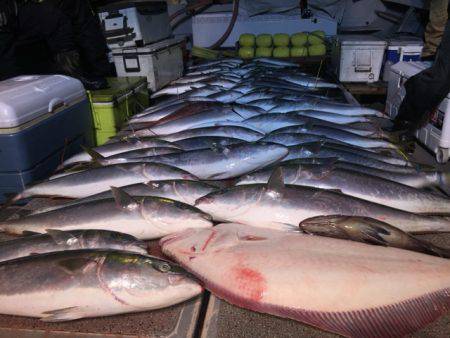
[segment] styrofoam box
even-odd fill
[[[441,104],[433,116],[428,124],[417,132],[416,136],[427,148],[435,153],[439,162],[447,162],[450,155],[450,114],[446,113],[450,111],[450,94]],[[388,93],[386,105],[386,112],[391,118],[395,118],[397,114],[402,101],[406,94],[404,84],[409,78],[429,67],[431,63],[425,62],[400,62],[391,67],[391,73],[388,88]]]
[[[379,80],[382,65],[384,57],[384,53],[387,43],[383,40],[370,35],[339,35],[334,43],[332,54],[332,65],[341,82],[375,82]]]
[[[100,9],[99,15],[108,46],[112,49],[126,47],[131,47],[142,46],[168,38],[172,33],[167,10],[167,6],[165,2],[141,2],[135,5],[132,1],[129,3],[123,2],[119,3],[122,7],[125,6],[128,8],[122,8],[115,4],[108,5]]]
[[[309,19],[301,19],[299,14],[292,15],[282,14],[265,14],[250,17],[246,15],[239,15],[231,33],[221,46],[224,47],[234,47],[241,34],[246,33],[261,34],[265,33],[270,34],[282,33],[291,34],[304,31],[308,32],[318,30],[323,30],[327,36],[332,36],[336,35],[337,29],[337,22],[334,20],[319,14]],[[193,45],[201,47],[208,47],[215,43],[225,32],[233,14],[229,12],[221,12],[219,13],[208,13],[196,15],[192,18],[193,38]]]
[[[113,50],[113,57],[118,76],[147,76],[148,86],[153,92],[157,90],[183,75],[183,61],[182,48],[183,40],[177,39],[168,39],[158,43],[152,44],[139,48],[126,48]]]

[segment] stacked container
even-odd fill
[[[65,76],[55,75],[45,76],[23,76],[10,79],[0,82],[0,203],[10,194],[14,194],[23,190],[26,185],[33,181],[43,179],[50,175],[63,160],[81,150],[80,145],[92,146],[93,142],[92,131],[92,119],[88,100],[83,85],[78,80]]]
[[[118,77],[145,76],[148,81],[148,88],[153,91],[157,90],[183,75],[183,58],[182,49],[185,43],[183,39],[169,39],[172,33],[167,10],[167,5],[165,1],[147,1],[120,1],[101,8],[100,18],[108,42],[108,46],[112,49],[112,53]]]
[[[88,92],[91,103],[93,116],[95,133],[95,144],[100,145],[108,141],[111,137],[115,136],[125,122],[133,115],[140,112],[149,105],[149,99],[146,78],[140,77],[121,77],[117,78],[108,78],[109,89],[93,91]]]

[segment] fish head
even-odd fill
[[[160,229],[162,234],[172,233],[184,230],[188,228],[209,228],[213,225],[211,216],[197,208],[185,203],[166,198],[158,197],[147,197],[143,200],[141,214],[148,223],[148,224]]]
[[[239,216],[257,204],[265,193],[265,185],[241,185],[243,186],[238,186],[213,192],[200,198],[195,202],[195,206],[199,209],[211,215],[215,221],[222,221],[226,222],[235,220]]]
[[[347,221],[352,218],[348,216],[336,215],[330,215],[328,216],[320,216],[309,218],[303,221],[299,225],[301,230],[306,233],[316,235],[328,237],[344,239],[348,239],[349,237],[346,230]]]
[[[129,306],[146,309],[159,308],[172,305],[189,299],[201,293],[203,289],[193,276],[178,265],[167,260],[151,256],[138,255],[129,253],[116,253],[112,252],[108,256],[104,263],[101,277],[104,283],[104,288],[110,292],[115,300]],[[117,272],[118,270],[123,272],[118,279]]]

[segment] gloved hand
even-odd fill
[[[69,76],[79,79],[87,90],[95,90],[104,89],[109,87],[106,79],[102,78],[89,78],[84,75],[82,70],[80,56],[77,50],[72,50],[70,51],[61,52],[56,55],[56,62],[58,67],[61,72]]]
[[[18,12],[18,6],[16,1],[14,0],[1,0],[0,3],[0,30],[6,29],[9,26],[14,22],[17,16]]]

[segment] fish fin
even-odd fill
[[[101,163],[102,161],[106,159],[106,158],[96,151],[92,149],[82,146],[81,146],[86,153],[91,157],[94,162]]]
[[[135,199],[130,195],[123,190],[119,188],[115,187],[111,187],[111,190],[115,201],[117,206],[122,209],[128,210],[132,211],[131,210],[135,209],[138,205],[138,201]]]
[[[26,236],[40,235],[41,233],[28,230],[26,230],[22,232],[21,235]]]
[[[83,316],[81,311],[77,311],[81,308],[77,306],[73,306],[75,307],[70,307],[59,309],[48,311],[41,313],[46,316],[41,318],[41,321],[48,322],[57,322],[68,321],[82,318]]]
[[[80,257],[76,258],[72,258],[62,259],[56,264],[69,275],[74,275],[78,273],[82,273],[87,270],[87,269],[93,262],[97,266],[97,262],[93,259],[84,257]]]
[[[281,167],[277,167],[279,168],[274,169],[268,181],[267,186],[267,190],[270,191],[282,192],[283,191],[285,187],[284,180],[283,171]]]
[[[370,244],[384,246],[390,246],[388,242],[383,238],[381,234],[382,234],[386,235],[390,233],[385,229],[372,224],[371,226],[364,226],[364,228],[361,224],[361,234],[362,234],[361,238],[365,243]]]
[[[55,229],[45,229],[46,233],[51,236],[51,237],[57,245],[68,244],[70,240],[78,242],[78,239],[68,231],[63,231]]]

